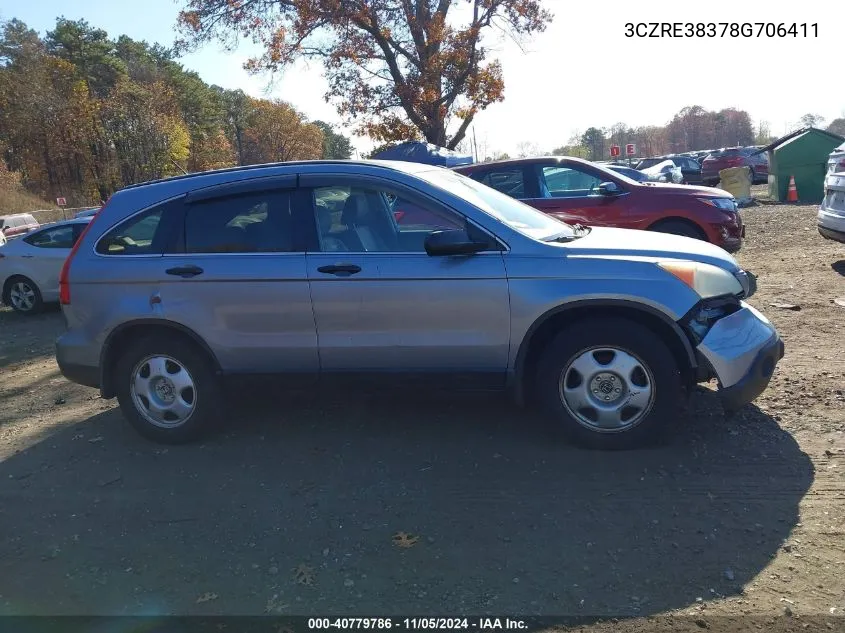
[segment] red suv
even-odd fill
[[[635,181],[619,173],[581,159],[566,157],[548,157],[512,160],[458,167],[456,171],[520,200],[566,222],[588,225],[651,230],[697,238],[713,243],[730,252],[739,251],[744,235],[744,226],[738,212],[735,199],[728,193],[714,188]]]
[[[750,167],[752,171],[752,183],[764,183],[768,181],[768,160],[765,153],[760,153],[758,147],[735,147],[733,148],[724,148],[711,153],[701,162],[701,179],[704,184],[716,184],[720,181],[719,171],[731,167]]]

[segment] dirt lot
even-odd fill
[[[532,417],[490,396],[422,396],[415,402],[387,397],[240,397],[234,403],[228,431],[200,445],[164,448],[143,441],[124,424],[113,402],[62,379],[53,360],[51,345],[64,326],[57,311],[26,320],[0,308],[0,613],[11,614],[432,614],[516,613],[621,616],[692,614],[695,627],[714,626],[722,616],[791,615],[787,627],[799,630],[815,616],[845,615],[845,309],[832,301],[845,295],[845,247],[822,240],[815,231],[815,207],[764,205],[745,210],[749,238],[738,259],[760,277],[760,290],[752,302],[777,323],[788,349],[766,394],[728,421],[714,396],[706,390],[694,396],[691,415],[670,447],[616,454],[586,452],[551,440]],[[646,630],[648,622],[634,619],[623,624],[626,630]],[[772,303],[797,304],[801,311],[772,307]],[[399,531],[413,537],[393,541]]]

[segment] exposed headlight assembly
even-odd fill
[[[733,212],[737,212],[737,206],[735,198],[699,198],[700,201],[724,211]]]
[[[669,261],[658,263],[660,267],[673,275],[692,289],[703,299],[724,296],[745,296],[745,289],[739,279],[728,271],[713,265],[704,263],[687,261]]]

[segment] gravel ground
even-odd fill
[[[552,441],[532,416],[491,395],[422,396],[416,401],[387,396],[242,397],[233,408],[226,432],[197,445],[164,448],[142,441],[122,420],[113,401],[101,400],[96,391],[68,383],[59,374],[52,355],[53,342],[64,326],[57,310],[26,320],[0,307],[0,614],[452,614],[519,613],[634,618],[587,629],[640,631],[659,626],[645,617],[660,616],[664,631],[749,624],[751,616],[783,616],[775,630],[808,630],[815,616],[845,615],[845,340],[841,335],[845,309],[832,301],[845,295],[845,246],[822,240],[815,231],[815,206],[760,205],[743,210],[749,237],[737,259],[759,276],[760,290],[752,301],[778,326],[788,349],[767,392],[728,421],[709,389],[694,395],[690,412],[671,447],[624,453],[594,453]]]

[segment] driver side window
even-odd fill
[[[541,172],[541,187],[542,197],[551,198],[563,198],[597,196],[601,195],[598,188],[602,181],[600,178],[574,168],[561,166],[544,166]]]
[[[340,185],[314,188],[312,197],[317,224],[321,252],[370,252],[425,253],[425,238],[434,231],[465,228],[462,219],[446,210],[413,202],[386,190],[352,185]]]

